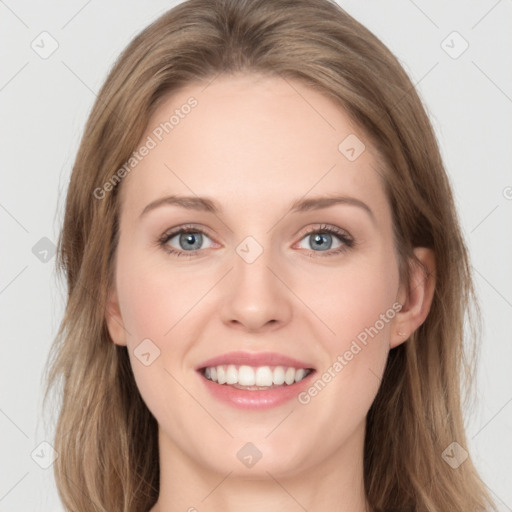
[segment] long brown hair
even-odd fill
[[[348,113],[376,149],[393,215],[395,242],[400,259],[401,277],[406,280],[413,247],[432,247],[436,259],[435,292],[430,313],[419,329],[403,344],[391,350],[381,387],[367,417],[364,463],[365,490],[372,509],[383,512],[391,510],[429,512],[492,510],[493,505],[469,458],[456,469],[446,463],[442,453],[454,442],[466,448],[460,388],[461,378],[468,384],[472,376],[473,351],[464,349],[464,321],[477,313],[467,251],[460,229],[449,184],[433,130],[419,96],[399,62],[375,36],[331,0],[189,0],[171,9],[139,34],[124,51],[109,74],[89,116],[70,179],[63,226],[58,243],[57,266],[67,280],[68,293],[65,314],[49,356],[45,401],[54,387],[62,398],[54,444],[59,456],[54,465],[56,483],[65,508],[74,511],[146,511],[157,501],[159,486],[157,423],[139,395],[125,347],[113,344],[105,324],[106,293],[113,282],[113,265],[118,233],[119,194],[122,182],[99,199],[94,191],[104,186],[131,156],[147,127],[150,116],[165,97],[192,82],[209,82],[219,74],[258,73],[298,80],[329,97]]]

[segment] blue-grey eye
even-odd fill
[[[177,250],[182,250],[188,252],[203,249],[204,238],[209,239],[206,235],[198,231],[186,231],[182,230],[174,234],[171,234],[166,242],[166,244]],[[170,242],[177,238],[179,247],[176,247]]]
[[[332,243],[332,236],[328,234],[317,234],[311,236],[310,246],[312,249],[317,248],[321,250],[327,250]]]
[[[198,233],[197,234],[191,233],[186,233],[181,235],[179,239],[180,243],[184,249],[190,248],[191,249],[196,250],[200,248],[202,243],[202,235]]]
[[[301,246],[301,248],[318,251],[320,252],[335,249],[342,246],[344,244],[340,241],[340,236],[329,232],[329,230],[319,230],[313,233],[309,233],[302,239],[304,240],[309,238],[309,242],[307,245],[307,247]],[[336,239],[338,239],[337,246],[333,247],[333,242],[336,243]]]

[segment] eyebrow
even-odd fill
[[[157,199],[148,204],[140,214],[140,218],[150,211],[165,205],[174,205],[189,210],[203,211],[215,214],[223,213],[223,208],[213,200],[208,198],[195,196],[184,196],[172,195]],[[347,196],[320,196],[307,199],[299,199],[293,202],[290,207],[289,213],[312,211],[327,208],[338,204],[342,204],[359,207],[368,213],[374,223],[376,219],[375,215],[368,205],[359,199]]]

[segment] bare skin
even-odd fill
[[[149,153],[123,181],[119,244],[116,256],[116,286],[111,292],[106,318],[113,342],[127,346],[140,394],[158,422],[161,478],[159,500],[150,512],[199,511],[319,511],[362,512],[368,510],[363,485],[363,447],[366,416],[378,390],[389,350],[401,343],[427,318],[435,285],[417,267],[410,285],[399,281],[397,256],[393,245],[391,212],[371,145],[343,111],[324,96],[298,83],[254,75],[218,77],[209,85],[190,85],[166,99],[154,113],[142,142],[192,95],[199,103]],[[209,358],[237,350],[252,352],[276,352],[308,362],[316,371],[316,379],[330,372],[331,378],[325,387],[306,403],[293,399],[273,408],[243,411],[211,396],[195,367]],[[217,214],[166,204],[141,214],[147,204],[169,195],[208,197],[222,208]],[[337,195],[360,201],[338,203],[322,209],[288,212],[293,201]],[[198,248],[193,256],[178,234],[161,245],[157,242],[167,231],[192,224]],[[351,162],[337,147],[351,133],[367,145],[358,158]],[[161,353],[149,366],[143,365],[133,352],[143,339],[150,339]],[[262,453],[261,459],[249,469],[236,454],[249,441]],[[365,329],[383,324],[352,357],[344,356]],[[263,250],[250,264],[236,249],[250,236],[249,252]],[[415,252],[431,272],[434,268],[432,252],[420,247]],[[341,372],[332,368],[339,355],[346,361]],[[325,231],[325,227],[337,228],[344,238]],[[169,246],[183,255],[168,254]]]

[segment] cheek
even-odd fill
[[[398,273],[392,257],[386,257],[383,251],[366,258],[356,258],[348,264],[338,267],[333,266],[312,268],[312,264],[282,270],[283,277],[293,292],[281,290],[278,284],[273,292],[282,294],[279,300],[289,301],[304,319],[309,316],[309,324],[333,355],[361,333],[372,327],[393,304],[398,283]],[[205,304],[199,304],[225,269],[205,268],[206,264],[195,266],[195,270],[188,269],[186,262],[175,265],[162,259],[156,263],[149,257],[138,257],[125,249],[120,251],[116,275],[123,319],[130,336],[130,344],[136,344],[146,337],[153,340],[161,347],[173,329],[182,330],[193,318],[194,310],[203,311]],[[389,327],[387,323],[385,328],[378,328],[385,335]],[[223,295],[221,283],[217,292]],[[216,292],[209,297],[220,297]]]
[[[326,272],[322,279],[318,280],[318,275],[309,277],[303,283],[302,293],[314,314],[322,320],[326,327],[325,331],[326,335],[322,337],[328,344],[331,353],[341,349],[358,337],[363,341],[369,328],[375,337],[387,338],[391,322],[395,315],[395,311],[392,307],[395,302],[398,285],[398,272],[393,262],[386,262],[383,257],[354,263],[343,268]],[[375,335],[375,325],[379,332]],[[319,286],[320,281],[323,285]]]
[[[393,319],[396,313],[393,308],[396,282],[393,272],[385,273],[373,271],[368,267],[362,272],[351,272],[338,281],[332,280],[327,290],[332,300],[325,303],[330,315],[331,326],[336,335],[324,335],[321,342],[327,358],[309,387],[298,396],[299,403],[304,405],[303,413],[316,418],[316,424],[312,427],[317,438],[324,435],[322,430],[325,424],[340,435],[328,448],[332,448],[341,439],[350,437],[362,423],[375,398],[379,389],[389,350],[389,335]]]
[[[137,263],[137,259],[128,257],[124,260],[119,260],[117,281],[123,319],[130,334],[131,344],[140,342],[140,338],[149,338],[153,340],[160,346],[170,331],[181,321],[186,319],[187,312],[191,311],[205,292],[204,288],[207,283],[201,285],[201,279],[191,279],[190,274],[186,277],[178,271],[170,271],[168,266],[145,264]]]
[[[324,335],[322,345],[328,355],[327,363],[318,376],[328,389],[322,400],[337,404],[353,414],[355,418],[366,412],[370,406],[377,392],[385,366],[389,349],[389,338],[396,312],[396,295],[398,288],[398,270],[393,259],[383,255],[348,267],[343,272],[333,273],[323,289],[325,295],[320,299],[321,294],[316,295],[322,302],[319,314],[323,312],[326,323],[334,333]],[[323,383],[318,383],[317,390],[323,389]],[[313,394],[318,392],[312,389]]]
[[[127,346],[135,380],[141,396],[152,413],[160,421],[164,420],[179,432],[183,418],[175,414],[176,403],[181,401],[186,402],[188,398],[173,376],[181,380],[178,367],[181,366],[190,339],[194,339],[194,334],[185,330],[191,326],[186,321],[193,317],[194,306],[205,292],[200,282],[186,278],[178,271],[171,272],[168,266],[152,264],[149,257],[138,257],[137,253],[121,252],[117,264],[117,287],[122,317],[127,333]],[[143,358],[145,353],[150,353],[145,363]]]

